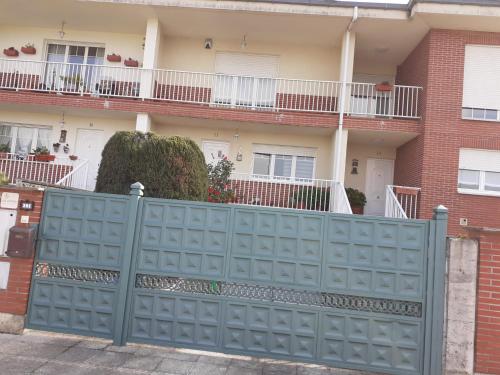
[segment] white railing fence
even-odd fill
[[[387,217],[416,219],[418,215],[418,199],[421,188],[388,185],[386,188],[386,199],[385,216]]]
[[[76,166],[75,166],[71,172],[58,181],[57,180],[56,185],[64,187],[69,187],[78,189],[87,190],[87,181],[89,164],[88,160],[83,160]]]
[[[269,176],[235,173],[231,175],[229,188],[234,192],[235,196],[234,203],[248,205],[253,205],[316,211],[325,211],[341,213],[352,213],[344,188],[342,184],[331,180],[317,179],[282,178],[278,179],[274,178],[270,180]]]
[[[101,65],[81,64],[4,59],[0,59],[0,88],[10,88],[18,90],[25,90],[74,94],[85,95],[83,94],[127,97],[139,97],[140,92],[141,72],[138,68],[116,67]]]
[[[132,68],[103,65],[32,61],[13,59],[0,59],[0,88],[70,94],[135,98],[201,104],[234,108],[274,111],[293,111],[327,113],[338,113],[339,109],[342,83],[335,81],[307,80],[257,77],[157,69]],[[396,85],[389,87],[389,91],[382,91],[378,85],[367,83],[347,83],[345,114],[357,116],[376,116],[410,118],[419,118],[418,106],[422,87]]]
[[[389,91],[385,91],[377,90],[377,85],[368,83],[348,83],[347,92],[351,99],[346,104],[346,113],[351,115],[360,116],[377,116],[390,117],[413,118],[419,118],[419,100],[422,87],[396,85],[392,86]]]

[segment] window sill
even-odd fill
[[[476,118],[462,117],[462,120],[469,121],[489,122],[496,123],[500,122],[500,120],[496,119],[488,119]]]
[[[495,197],[500,197],[500,192],[488,191],[483,191],[468,189],[463,189],[459,188],[457,189],[458,193],[468,195],[486,196]]]

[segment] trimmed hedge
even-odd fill
[[[128,194],[131,184],[138,181],[145,185],[144,196],[160,198],[207,201],[208,175],[203,154],[195,142],[187,138],[176,136],[168,138],[158,136],[151,133],[144,134],[137,132],[119,132],[112,137],[104,149],[95,191],[120,194]]]

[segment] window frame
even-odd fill
[[[296,154],[298,155],[292,155],[284,153],[274,152],[257,152],[253,151],[252,156],[251,175],[253,180],[275,182],[283,183],[287,184],[296,184],[311,185],[315,181],[317,158],[314,156]],[[275,166],[276,156],[287,156],[292,158],[291,173],[290,177],[275,176]],[[302,157],[313,158],[312,178],[306,178],[296,177],[296,172],[297,158]],[[269,175],[260,175],[254,173],[255,157],[256,154],[266,155],[270,155]]]
[[[500,122],[500,110],[485,108],[462,107],[462,111],[461,116],[462,120],[477,121],[498,122]],[[486,118],[487,111],[495,111],[496,113],[496,119],[492,119]],[[481,117],[475,117],[474,114],[475,111],[484,111],[484,116],[480,118]],[[467,116],[465,115],[465,111],[471,111],[471,116]]]
[[[466,170],[475,171],[479,172],[479,188],[477,189],[462,188],[458,186],[459,182],[458,178],[459,174],[457,177],[457,191],[462,194],[474,195],[489,196],[493,196],[500,197],[500,191],[488,190],[485,189],[486,173],[490,172],[491,173],[500,173],[500,172],[496,171],[482,170],[466,168],[459,168],[459,173],[461,169],[462,170]]]
[[[50,126],[38,125],[24,124],[4,122],[0,122],[0,125],[7,126],[11,127],[10,144],[10,154],[16,154],[16,149],[18,132],[19,128],[29,128],[34,130],[31,142],[31,148],[28,153],[29,154],[36,148],[38,144],[39,130],[43,129],[44,130],[49,130],[50,132],[48,149],[50,150],[50,141],[52,138],[52,134],[53,128]]]

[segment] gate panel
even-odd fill
[[[47,190],[45,197],[39,232],[27,326],[34,328],[111,338],[113,335],[114,313],[118,298],[118,286],[123,258],[123,254],[130,202],[127,196],[112,195],[58,190]]]
[[[423,369],[427,267],[429,223],[425,221],[376,218],[253,207],[245,207],[150,199],[146,198],[143,202],[135,248],[136,262],[132,272],[134,279],[130,292],[132,304],[129,314],[129,339],[133,341],[206,349],[246,355],[263,355],[294,360],[311,361],[344,367],[398,374],[423,374]]]

